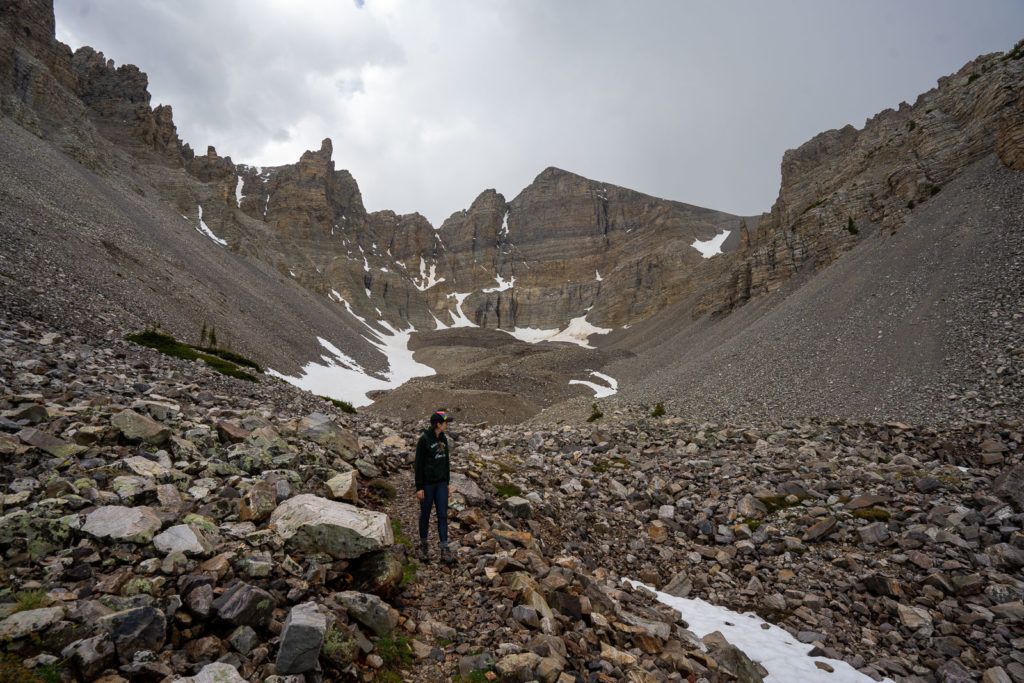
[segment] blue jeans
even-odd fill
[[[441,545],[446,545],[448,540],[448,523],[447,519],[448,503],[448,482],[437,483],[424,485],[424,497],[420,504],[419,527],[419,537],[424,543],[427,538],[431,508],[436,506],[438,533]]]

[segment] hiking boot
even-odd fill
[[[420,542],[418,555],[421,562],[427,563],[430,561],[429,548],[428,544],[426,540],[421,540]]]
[[[450,565],[454,562],[454,558],[453,554],[448,545],[441,545],[441,557],[443,562]]]

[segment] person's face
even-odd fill
[[[438,433],[442,433],[446,431],[447,423],[448,422],[441,422],[437,423],[436,429]]]

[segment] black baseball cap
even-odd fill
[[[432,426],[436,425],[440,423],[444,423],[449,422],[451,418],[448,415],[445,410],[438,410],[433,413],[430,418],[430,423]]]

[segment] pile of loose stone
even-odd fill
[[[215,375],[209,369],[114,340],[98,345],[22,322],[0,324],[0,543],[4,572],[0,595],[0,632],[5,666],[16,666],[27,681],[49,666],[66,680],[143,681],[282,681],[368,679],[405,665],[409,676],[430,678],[430,664],[450,651],[466,680],[481,676],[511,680],[684,680],[692,673],[713,681],[760,675],[757,666],[721,638],[709,647],[688,632],[678,614],[571,555],[546,553],[539,539],[513,527],[502,498],[481,493],[471,479],[457,473],[455,539],[460,563],[451,569],[434,565],[412,582],[403,533],[380,508],[387,506],[412,515],[411,496],[389,501],[394,485],[408,485],[412,429],[404,437],[385,424],[343,414],[324,402],[273,381],[252,384]],[[427,583],[443,576],[449,589],[429,596],[443,602],[447,623],[421,619]],[[483,610],[496,620],[496,630],[477,631],[465,617]],[[474,595],[465,586],[486,588]]]
[[[625,410],[592,425],[565,425],[541,431],[482,425],[453,425],[452,541],[457,562],[416,567],[406,545],[416,522],[409,463],[419,426],[351,415],[275,380],[246,383],[115,339],[89,342],[25,322],[0,320],[0,633],[5,665],[17,667],[29,681],[47,666],[69,680],[311,681],[385,678],[538,681],[760,681],[766,672],[718,633],[698,638],[677,613],[622,579],[634,579],[671,593],[761,614],[813,648],[811,653],[845,660],[873,677],[915,681],[1024,681],[1024,568],[1022,424],[976,422],[935,431],[901,424],[688,425]]]
[[[603,575],[637,579],[678,597],[697,597],[741,611],[753,611],[785,628],[817,654],[846,661],[871,676],[911,681],[1024,681],[1024,465],[1021,458],[1024,429],[1021,422],[974,422],[937,431],[903,424],[809,423],[771,426],[685,425],[673,418],[653,419],[641,413],[621,413],[596,426],[564,426],[548,431],[517,431],[504,428],[466,429],[458,455],[485,493],[513,495],[504,502],[508,519],[516,519],[551,551],[583,558],[585,567]]]

